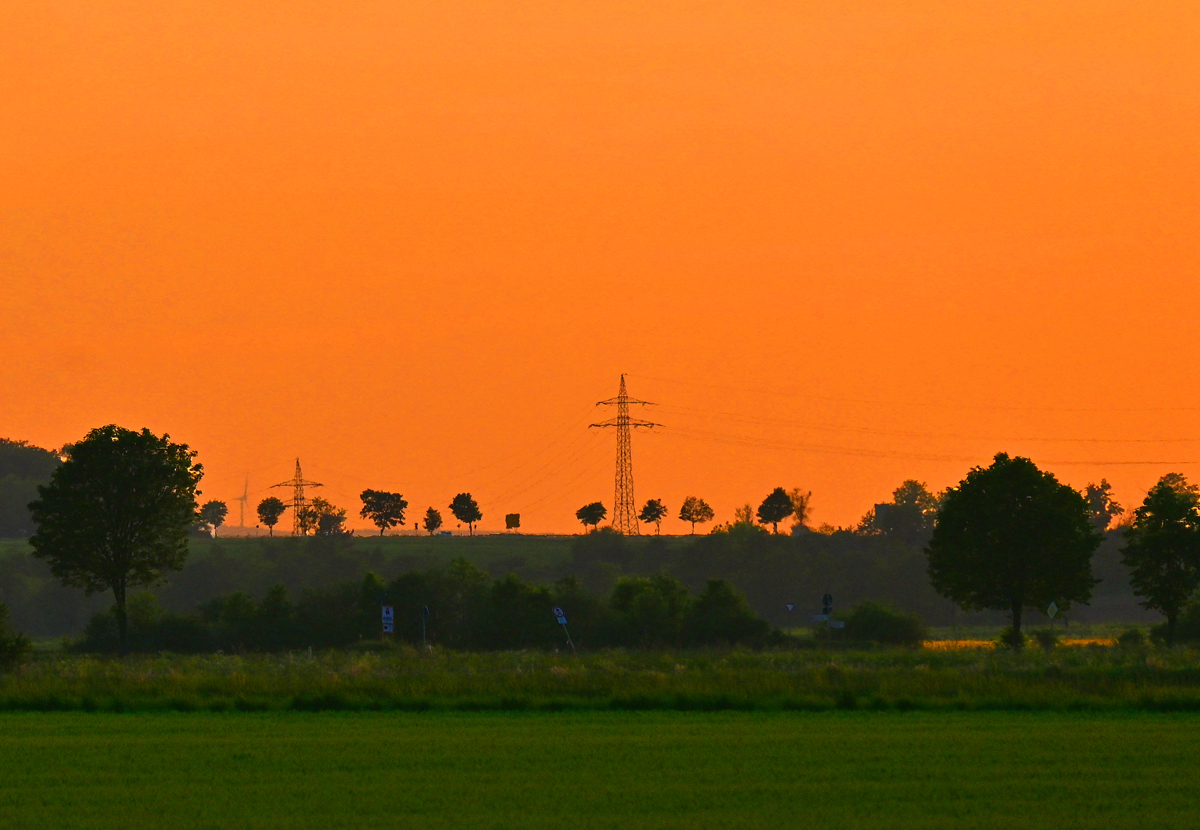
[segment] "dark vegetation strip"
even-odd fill
[[[165,656],[121,660],[60,656],[41,657],[17,673],[0,678],[0,710],[15,711],[492,711],[531,710],[825,711],[834,709],[957,711],[1200,711],[1200,655],[1188,649],[1059,648],[1047,653],[974,652],[950,654],[902,650],[830,653],[664,652],[602,652],[579,657],[533,652],[474,654],[438,652],[423,655],[403,650],[262,656]]]

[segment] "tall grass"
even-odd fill
[[[577,655],[540,652],[461,653],[437,650],[423,653],[405,648],[268,655],[221,655],[112,658],[43,654],[17,672],[0,677],[0,710],[353,710],[656,709],[821,710],[841,708],[953,710],[1200,710],[1200,653],[1191,649],[1126,649],[1094,646],[1014,653],[1004,650],[937,651],[897,649],[854,652],[608,651]]]

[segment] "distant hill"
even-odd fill
[[[0,538],[20,538],[32,535],[34,528],[27,507],[28,503],[37,498],[37,486],[48,482],[54,470],[61,463],[57,452],[32,445],[27,442],[0,438]]]

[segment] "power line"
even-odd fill
[[[1187,412],[1200,411],[1200,407],[1193,406],[1177,407],[1074,407],[1018,406],[998,403],[982,404],[961,404],[932,401],[894,401],[819,395],[809,393],[730,386],[693,381],[685,381],[630,373],[631,377],[667,383],[726,391],[732,391],[792,398],[802,398],[829,402],[892,407],[917,407],[968,410],[993,411],[997,410],[1022,412],[1027,411],[1090,413],[1133,412]]]
[[[697,414],[720,420],[751,424],[792,426],[820,431],[868,434],[892,437],[921,438],[936,440],[941,439],[1038,442],[1051,443],[1111,443],[1115,444],[1164,443],[1192,443],[1200,441],[1200,437],[1174,438],[1091,438],[1069,437],[1062,438],[994,436],[947,433],[936,433],[847,426],[808,422],[784,418],[777,418],[670,404],[663,404],[663,410]]]

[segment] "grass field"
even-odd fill
[[[119,659],[44,653],[15,673],[0,676],[0,711],[205,711],[436,710],[449,711],[670,710],[817,711],[842,709],[958,711],[1200,711],[1200,654],[1189,648],[1160,649],[1083,646],[1013,653],[1005,649],[881,649],[869,651],[602,651],[576,655],[537,651],[466,653],[399,648],[264,655],[158,655]]]
[[[9,828],[226,828],[556,828],[937,828],[1191,828],[1200,820],[1200,791],[1193,779],[1200,756],[1200,717],[1189,715],[1114,715],[978,713],[655,713],[526,713],[14,714],[0,715],[0,825]]]

